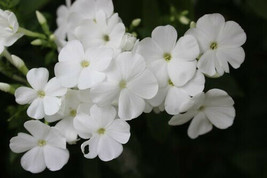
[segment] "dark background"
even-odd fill
[[[207,79],[205,91],[211,88],[219,88],[228,92],[235,99],[236,117],[233,126],[226,130],[221,130],[214,128],[211,132],[192,141],[187,135],[188,124],[177,127],[171,127],[166,124],[171,117],[163,113],[159,115],[153,114],[144,114],[140,117],[130,122],[131,126],[131,139],[124,147],[124,152],[118,159],[105,163],[98,159],[88,160],[84,158],[80,150],[80,142],[73,146],[68,146],[71,155],[68,164],[62,170],[55,172],[45,171],[39,174],[32,174],[23,170],[20,165],[20,158],[22,154],[11,153],[9,146],[9,140],[23,129],[23,123],[27,118],[23,107],[18,108],[12,95],[0,92],[0,177],[6,178],[13,177],[86,177],[94,178],[105,177],[146,177],[200,177],[211,178],[216,177],[267,178],[267,97],[265,85],[267,81],[267,0],[197,0],[193,1],[187,0],[114,0],[115,13],[117,11],[127,27],[134,18],[142,18],[142,24],[136,31],[141,39],[150,35],[153,29],[158,25],[173,24],[180,35],[183,35],[188,26],[181,24],[178,20],[170,21],[170,15],[176,13],[169,10],[172,5],[178,14],[182,10],[190,10],[188,17],[195,21],[204,14],[219,12],[228,20],[234,20],[242,26],[247,35],[247,41],[244,46],[246,57],[245,61],[240,68],[218,79]],[[16,13],[21,27],[42,32],[35,17],[34,11],[38,9],[45,14],[52,30],[56,29],[56,8],[65,2],[62,0],[0,0],[0,6],[9,8]],[[10,52],[24,58],[28,68],[46,66],[53,72],[53,66],[56,61],[57,53],[48,49],[30,46],[30,38],[24,37],[13,46],[9,48]],[[14,70],[2,57],[0,64],[0,82],[17,83],[4,75],[6,69]]]

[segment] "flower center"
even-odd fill
[[[170,53],[164,53],[163,57],[165,60],[165,61],[169,62],[170,61],[172,57]]]
[[[85,60],[84,59],[81,63],[81,66],[84,68],[88,67],[90,65],[89,61]]]
[[[205,108],[206,107],[202,106],[198,108],[199,111],[203,111]]]
[[[46,145],[46,141],[44,140],[38,140],[38,146],[42,147]]]
[[[97,132],[99,135],[103,135],[105,133],[105,129],[103,128],[101,128],[97,130]]]
[[[213,50],[217,49],[218,47],[218,46],[217,42],[212,42],[210,45],[210,49]]]
[[[106,42],[110,41],[110,39],[109,35],[105,34],[104,36],[103,34],[103,40]]]
[[[170,86],[174,86],[173,82],[172,82],[169,78],[168,83]]]
[[[38,96],[38,97],[43,98],[45,97],[45,92],[41,90],[37,92]]]
[[[119,84],[120,89],[122,89],[126,88],[127,84],[125,80],[121,80]]]
[[[71,117],[75,117],[77,115],[77,111],[73,109],[74,110],[71,110],[69,114]]]

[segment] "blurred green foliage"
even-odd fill
[[[187,135],[188,124],[177,127],[171,127],[166,124],[170,117],[166,113],[156,114],[144,114],[140,117],[130,122],[131,126],[131,139],[124,147],[124,152],[118,159],[105,163],[98,159],[88,160],[84,158],[80,150],[80,144],[68,146],[71,154],[69,162],[61,171],[51,172],[47,170],[40,174],[34,175],[23,170],[20,165],[21,154],[14,154],[9,149],[9,139],[16,135],[19,131],[23,131],[23,122],[28,119],[25,113],[26,107],[17,105],[14,101],[14,97],[5,93],[0,93],[0,135],[1,139],[0,152],[0,177],[6,178],[25,177],[56,177],[88,177],[92,178],[109,177],[137,178],[142,177],[202,177],[209,178],[218,177],[263,178],[267,177],[267,103],[267,91],[264,85],[267,81],[267,4],[266,0],[114,0],[115,11],[118,12],[124,23],[128,27],[133,19],[142,18],[142,24],[136,31],[141,39],[149,36],[154,28],[159,25],[172,24],[178,31],[180,37],[190,27],[179,22],[179,14],[188,9],[188,18],[195,21],[204,14],[217,12],[223,14],[226,19],[236,21],[244,28],[248,38],[244,48],[246,52],[246,60],[239,70],[235,70],[219,79],[207,79],[206,90],[213,88],[220,88],[225,90],[235,99],[236,117],[234,125],[226,130],[219,130],[215,128],[211,132],[192,141]],[[16,14],[21,26],[34,31],[43,32],[35,16],[35,10],[39,10],[45,15],[52,30],[56,29],[56,10],[59,5],[65,3],[64,0],[57,1],[47,0],[0,0],[1,9],[10,9]],[[10,52],[23,58],[29,68],[44,66],[48,68],[53,76],[53,66],[57,59],[57,51],[29,45],[33,39],[24,37],[13,46],[9,48]],[[5,59],[0,58],[0,82],[24,84],[13,80],[11,76],[23,77],[10,66]]]

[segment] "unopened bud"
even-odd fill
[[[36,11],[36,14],[38,21],[41,25],[46,23],[46,19],[43,14],[38,11]]]
[[[196,28],[196,23],[193,21],[191,21],[190,26],[190,28]]]
[[[128,51],[132,50],[136,41],[136,37],[133,35],[129,33],[127,33],[123,36],[122,40],[121,47],[123,51]]]
[[[188,25],[190,21],[189,18],[188,18],[185,16],[180,16],[179,20],[182,24],[187,25]]]
[[[11,88],[11,86],[9,84],[0,82],[0,90],[4,92],[9,92]]]
[[[25,64],[23,60],[17,56],[13,55],[11,55],[11,60],[12,58],[11,62],[16,68],[24,74],[26,75],[28,73],[28,69]]]
[[[134,19],[131,24],[132,24],[133,27],[136,27],[140,25],[141,21],[141,19],[139,18],[135,19]]]
[[[39,46],[42,45],[42,40],[38,39],[34,40],[30,43],[35,46]]]

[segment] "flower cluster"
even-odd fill
[[[48,69],[42,68],[33,68],[27,74],[28,87],[20,87],[15,91],[16,103],[21,104],[29,104],[27,115],[34,120],[27,121],[24,125],[31,135],[20,133],[10,140],[10,147],[13,152],[19,153],[27,151],[21,160],[21,164],[24,169],[33,173],[41,172],[47,167],[50,171],[60,170],[67,162],[70,156],[65,144],[75,144],[81,139],[86,140],[80,145],[85,158],[94,158],[98,156],[102,161],[109,161],[118,157],[123,151],[122,144],[126,144],[130,137],[130,127],[128,121],[139,117],[143,112],[148,113],[156,108],[172,116],[169,125],[181,125],[192,119],[188,132],[189,138],[195,138],[210,131],[213,125],[220,129],[224,129],[232,125],[235,116],[234,101],[226,92],[219,89],[212,89],[204,93],[205,77],[218,77],[230,71],[228,63],[234,68],[238,68],[244,60],[245,55],[242,46],[246,40],[246,34],[238,24],[232,21],[226,21],[221,14],[207,14],[200,18],[185,34],[179,38],[175,28],[169,25],[156,27],[152,32],[151,36],[141,40],[126,32],[126,28],[117,13],[114,13],[112,0],[76,0],[72,5],[70,0],[66,0],[66,5],[58,7],[57,20],[58,27],[55,33],[57,46],[59,51],[58,61],[54,68],[55,77],[49,79]],[[5,36],[0,45],[9,46],[5,42],[10,36]],[[9,30],[17,30],[11,26]],[[0,40],[3,36],[1,31]],[[85,151],[88,146],[89,152]]]

